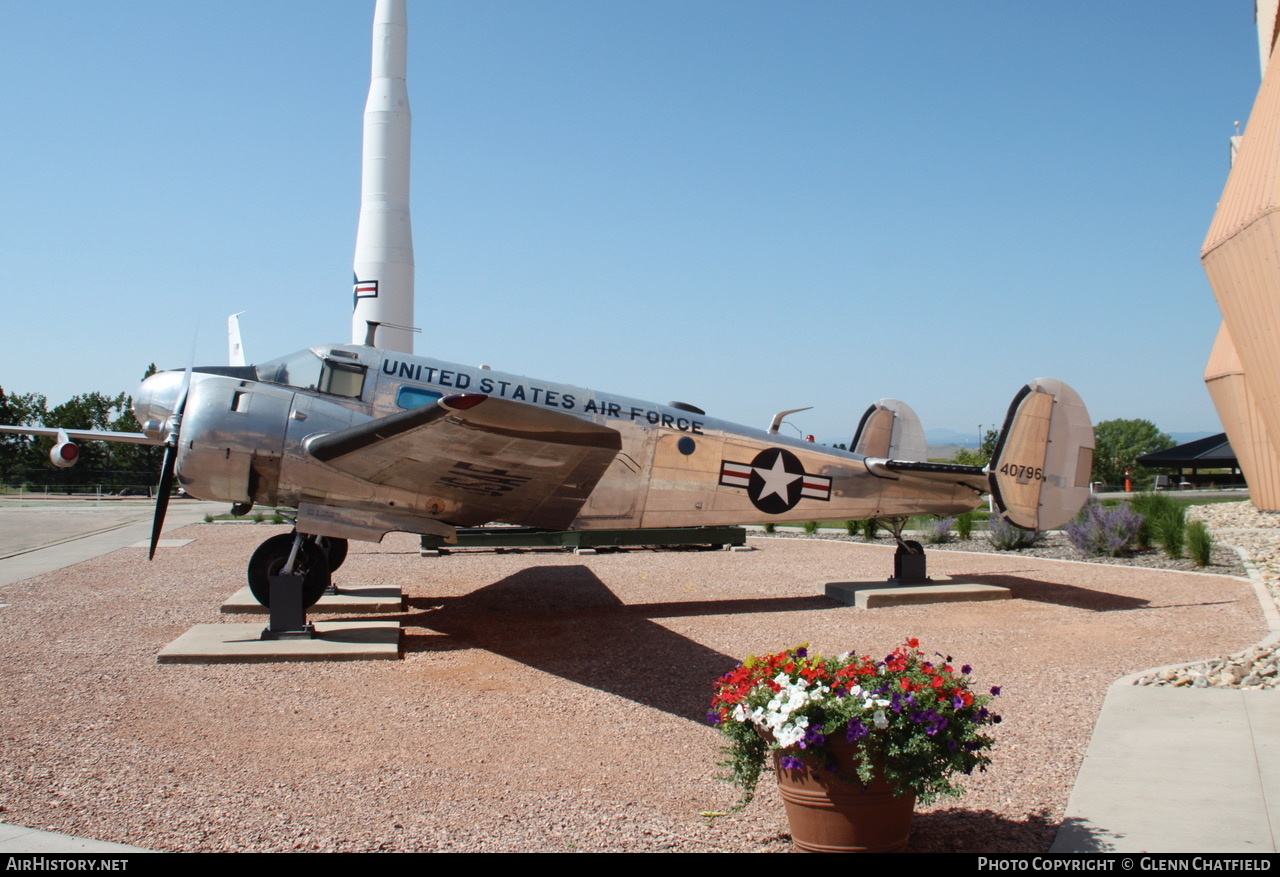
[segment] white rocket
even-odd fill
[[[376,333],[377,346],[405,353],[413,353],[412,335],[414,296],[414,263],[409,203],[411,118],[406,82],[407,21],[405,0],[377,0],[373,25],[371,82],[364,115],[361,202],[354,258],[354,304],[352,320],[352,344],[366,343],[369,320],[384,324]]]

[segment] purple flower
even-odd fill
[[[952,698],[952,705],[956,710],[963,708],[964,704],[963,698],[958,695]]]
[[[820,726],[807,728],[804,736],[797,744],[800,749],[807,749],[810,745],[820,747],[824,745],[826,741],[825,735],[821,733]]]
[[[790,756],[782,756],[780,759],[780,767],[784,770],[798,770],[803,769],[804,763],[801,759]]]
[[[966,664],[961,666],[961,670],[962,674],[966,675],[970,674],[972,669],[970,665]]]
[[[994,686],[990,688],[990,694],[994,696],[1000,695],[1001,691],[1001,686]]]
[[[720,715],[714,711],[710,711],[706,713],[706,719],[709,724],[713,725],[717,725],[721,723]]]
[[[869,734],[869,730],[859,719],[855,718],[850,720],[846,737],[849,742],[853,742]]]
[[[992,714],[991,720],[994,724],[998,724],[1002,722],[1002,717],[997,714]]]
[[[795,650],[795,656],[802,658],[807,657],[808,652],[806,648],[800,647]]]

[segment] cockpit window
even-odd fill
[[[303,389],[315,390],[318,386],[321,368],[321,358],[310,349],[257,365],[258,380],[265,382],[285,385]]]
[[[359,398],[362,394],[366,370],[363,366],[326,360],[323,365],[319,391],[350,398]]]
[[[268,383],[279,384],[306,390],[318,391],[347,398],[361,398],[367,369],[361,365],[324,359],[313,350],[305,350],[297,353],[261,364],[256,367],[258,380]]]

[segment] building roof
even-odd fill
[[[1151,468],[1238,468],[1239,464],[1225,433],[1221,433],[1139,457],[1136,461],[1139,465]]]

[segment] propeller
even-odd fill
[[[189,391],[194,359],[194,341],[192,355],[184,375],[175,406],[167,424],[168,430],[164,443],[164,454],[149,547],[149,560],[153,560],[161,533],[176,473],[176,463],[182,418]]]

